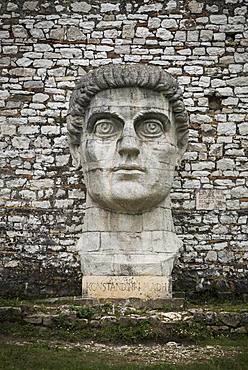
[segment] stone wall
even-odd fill
[[[80,333],[80,338],[91,340],[114,342],[115,341],[121,342],[149,340],[164,343],[168,341],[179,341],[180,343],[221,336],[232,337],[248,334],[248,313],[246,308],[234,311],[226,311],[219,308],[214,311],[206,308],[191,308],[186,309],[180,306],[175,310],[170,310],[156,309],[149,307],[141,311],[131,305],[121,304],[108,304],[82,305],[80,301],[73,304],[60,304],[58,303],[51,305],[43,301],[42,303],[33,305],[22,304],[8,307],[4,306],[0,306],[0,316],[1,322],[10,326],[14,323],[21,325],[29,323],[29,331],[33,326],[37,331],[42,326],[47,328],[53,328],[53,337],[58,329],[66,329],[67,333],[73,330],[73,335]],[[107,328],[113,328],[109,331],[103,331]]]
[[[74,1],[70,0],[36,1],[11,0],[1,2],[1,24],[0,35],[2,56],[0,60],[2,89],[0,93],[1,103],[1,176],[0,180],[1,202],[1,234],[0,291],[2,295],[69,295],[80,294],[80,271],[75,244],[79,237],[84,211],[85,188],[81,174],[73,169],[67,145],[65,120],[70,93],[76,79],[92,68],[108,63],[148,63],[160,65],[178,78],[190,116],[190,143],[174,185],[172,196],[175,223],[179,234],[184,242],[184,248],[174,273],[175,289],[193,292],[207,289],[243,293],[248,291],[247,267],[248,257],[247,232],[247,216],[248,192],[247,188],[248,80],[248,41],[247,0],[198,1],[194,0],[162,1]]]

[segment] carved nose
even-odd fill
[[[138,144],[135,136],[128,134],[122,137],[119,142],[119,146],[118,151],[121,156],[125,156],[136,157],[139,155],[140,151],[138,147]]]

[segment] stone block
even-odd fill
[[[89,10],[90,12],[92,6],[87,2],[81,1],[79,2],[75,2],[71,3],[71,7],[73,12],[86,13],[84,14],[89,13]]]
[[[246,122],[242,122],[244,123],[240,123],[238,126],[238,128],[240,135],[248,135],[248,123]]]
[[[122,21],[100,21],[96,26],[97,29],[104,29],[102,30],[109,29],[114,29],[112,28],[120,29],[122,25]]]
[[[24,57],[25,58],[21,58],[16,61],[16,64],[20,67],[26,67],[30,66],[33,62],[31,59]]]
[[[3,39],[8,39],[10,36],[9,31],[7,31],[1,30],[0,33],[0,37],[1,41]]]
[[[217,131],[219,135],[235,135],[236,131],[236,124],[233,122],[229,122],[223,121],[225,122],[219,122],[217,127]]]
[[[25,68],[19,67],[21,68],[12,68],[14,69],[10,70],[10,74],[13,76],[20,77],[30,77],[35,76],[36,72],[37,71],[33,68],[27,68],[23,67]]]
[[[149,30],[145,27],[137,27],[136,32],[136,37],[145,38],[149,36],[150,34]]]
[[[203,73],[203,67],[201,66],[196,65],[194,66],[185,66],[184,68],[185,72],[189,74],[190,75],[202,75]]]
[[[86,39],[86,35],[80,30],[80,28],[73,26],[71,26],[67,31],[67,39],[70,41],[78,41]]]
[[[36,59],[38,60],[34,60],[33,65],[34,68],[43,68],[47,69],[52,67],[53,63],[53,61],[48,59]]]
[[[23,4],[23,10],[33,11],[38,9],[37,8],[39,2],[37,1],[25,1]]]
[[[206,256],[206,258],[205,258],[207,262],[217,262],[217,252],[215,251],[209,251]]]
[[[191,0],[190,2],[189,0],[188,7],[191,13],[199,14],[201,13],[203,9],[204,3],[199,1],[193,0]]]
[[[158,3],[154,3],[156,4],[150,4],[144,5],[139,7],[138,12],[139,13],[155,12],[159,12],[162,8],[162,4]]]
[[[28,34],[26,29],[21,25],[13,25],[12,27],[12,31],[15,38],[27,38]]]
[[[1,322],[12,322],[21,321],[22,319],[22,312],[20,307],[8,307],[4,306],[6,307],[0,307],[0,318]]]
[[[49,29],[53,27],[54,26],[54,22],[52,21],[40,21],[36,23],[35,23],[34,27],[36,28],[45,29]]]
[[[47,94],[41,93],[37,93],[35,94],[34,94],[32,98],[33,102],[43,103],[44,102],[48,100],[49,99],[49,95]]]
[[[51,39],[60,40],[64,40],[65,36],[65,30],[62,26],[61,28],[52,29],[50,32],[50,37]]]
[[[18,51],[18,47],[15,45],[10,45],[6,46],[3,46],[3,53],[6,54],[16,54]]]
[[[196,194],[196,209],[199,210],[208,210],[221,209],[225,209],[226,207],[226,198],[224,193],[222,190],[212,189],[200,189]]]
[[[167,277],[151,276],[84,276],[82,279],[82,285],[83,297],[99,299],[132,299],[136,298],[144,300],[157,299],[165,299],[171,297],[171,291],[170,282]]]
[[[161,27],[166,29],[170,28],[177,29],[178,27],[177,21],[174,19],[167,18],[169,19],[164,19],[161,24]],[[149,26],[149,23],[148,24]]]
[[[101,13],[114,12],[118,12],[119,10],[119,4],[108,3],[104,3],[102,4],[101,5],[100,11]]]
[[[18,9],[18,5],[14,3],[10,2],[8,2],[7,5],[7,11],[14,11]]]
[[[29,30],[31,31],[29,31],[32,37],[37,38],[41,40],[41,39],[45,39],[45,35],[42,29],[36,28],[32,29]]]
[[[0,67],[8,67],[11,63],[11,58],[9,57],[2,57],[0,60]]]
[[[148,21],[148,28],[151,29],[155,29],[159,28],[161,23],[161,19],[156,17],[150,17]]]
[[[238,314],[234,312],[220,312],[218,315],[219,320],[225,325],[230,327],[237,328],[239,325],[241,320],[241,316]]]
[[[23,320],[28,323],[30,324],[41,325],[42,325],[42,316],[38,314],[36,315],[31,315],[24,317],[24,319]]]
[[[248,77],[244,76],[240,77],[238,77],[227,80],[227,84],[230,86],[235,86],[233,87],[240,86],[247,86],[248,84]]]
[[[233,159],[228,158],[224,158],[217,161],[217,169],[224,170],[230,170],[234,169],[235,165],[235,163]]]
[[[219,14],[221,15],[210,15],[210,22],[214,24],[220,25],[227,24],[227,16],[223,14]]]
[[[172,33],[169,31],[163,28],[159,28],[156,33],[156,37],[157,37],[164,40],[171,40],[173,37]]]

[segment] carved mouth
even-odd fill
[[[117,166],[113,168],[113,172],[131,172],[131,173],[135,171],[136,172],[145,172],[145,169],[142,167],[138,165],[119,165],[121,166]]]

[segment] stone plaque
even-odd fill
[[[171,284],[169,278],[160,276],[84,276],[82,280],[82,285],[83,297],[100,299],[101,298],[125,299],[138,298],[147,300],[150,299],[163,299],[171,297]]]
[[[221,209],[225,209],[226,207],[226,197],[222,190],[210,189],[206,189],[204,190],[200,190],[200,191],[196,193],[196,209],[199,210],[208,210]]]

